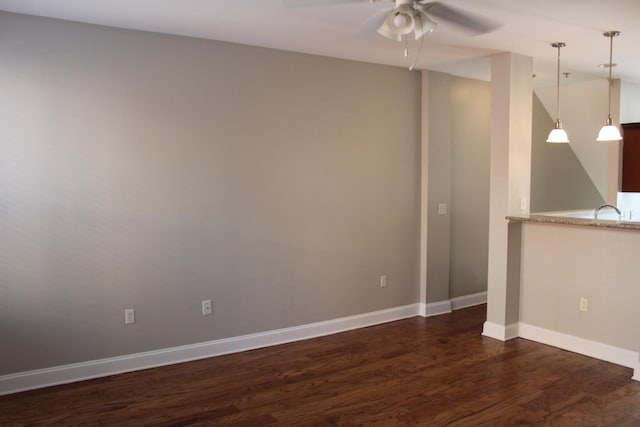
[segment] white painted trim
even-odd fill
[[[519,325],[516,323],[504,326],[502,325],[487,321],[486,320],[483,326],[483,330],[482,335],[491,338],[497,339],[501,341],[505,341],[519,337]]]
[[[456,310],[474,306],[483,304],[487,303],[487,291],[483,292],[461,296],[450,299],[452,310]]]
[[[640,372],[639,353],[635,351],[625,349],[559,332],[524,323],[520,323],[518,328],[520,337],[584,355],[634,369],[634,374],[633,379],[640,381]]]
[[[484,321],[482,335],[491,338],[503,341],[505,341],[505,333],[504,326],[488,321]]]
[[[514,339],[519,337],[519,326],[518,322],[513,324],[507,325],[505,331],[505,340],[509,340]]]
[[[428,317],[451,313],[452,309],[451,308],[451,302],[448,300],[433,303],[421,304],[420,313],[423,317]]]
[[[481,292],[479,293],[471,294],[433,303],[420,304],[420,316],[427,317],[450,313],[455,310],[461,309],[483,304],[487,303],[487,292]]]
[[[157,350],[48,368],[35,370],[0,376],[0,395],[101,377],[128,372],[190,361],[307,339],[407,318],[421,314],[420,303],[336,319],[277,330]]]

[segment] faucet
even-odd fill
[[[604,204],[594,210],[594,220],[598,220],[598,212],[604,208],[611,208],[615,210],[617,212],[618,216],[618,222],[622,221],[621,220],[622,215],[620,210],[615,206],[611,204]]]

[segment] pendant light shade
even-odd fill
[[[557,43],[552,43],[551,47],[557,48],[558,53],[557,60],[557,92],[556,117],[555,125],[554,129],[550,132],[546,142],[551,143],[569,143],[568,136],[566,132],[562,127],[561,122],[559,118],[560,102],[560,49],[567,45],[562,42],[555,42]]]
[[[606,142],[611,141],[620,141],[622,138],[619,128],[613,124],[613,120],[611,114],[611,103],[612,77],[612,68],[617,65],[612,62],[613,38],[620,35],[620,31],[610,31],[602,34],[610,39],[610,52],[609,63],[602,66],[609,68],[608,86],[609,84],[608,93],[608,114],[604,125],[601,129],[597,138],[597,141],[602,141]]]
[[[596,141],[603,141],[601,142],[612,141],[619,141],[623,138],[617,126],[611,125],[605,125],[600,129],[599,134]]]
[[[551,143],[569,143],[568,136],[566,132],[562,127],[559,121],[556,121],[556,127],[550,132],[546,142]]]

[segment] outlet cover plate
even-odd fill
[[[583,297],[581,297],[580,300],[579,310],[583,312],[587,312],[588,310],[588,299]]]
[[[133,309],[125,309],[125,324],[134,324],[135,322],[135,310]]]
[[[203,300],[202,303],[202,315],[205,316],[212,315],[212,303],[210,299],[208,300]]]

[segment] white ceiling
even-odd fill
[[[376,34],[371,22],[378,20],[382,9],[388,9],[392,4],[385,2],[370,3],[366,0],[348,4],[333,4],[299,7],[285,7],[284,0],[0,0],[0,10],[118,27],[198,37],[396,66],[409,67],[420,44],[412,41],[409,45],[409,59],[403,57],[403,46]],[[440,22],[435,32],[426,36],[417,69],[429,69],[467,77],[489,80],[490,74],[488,56],[498,52],[510,51],[533,57],[536,86],[555,83],[556,51],[550,44],[560,40],[568,45],[562,49],[562,71],[571,72],[570,79],[581,80],[597,77],[606,77],[608,71],[597,66],[608,61],[609,41],[601,33],[618,29],[623,34],[614,40],[614,62],[619,64],[613,71],[614,77],[640,82],[640,56],[638,48],[640,41],[640,0],[441,0],[446,4],[494,21],[501,26],[489,34],[474,36],[444,22]]]

